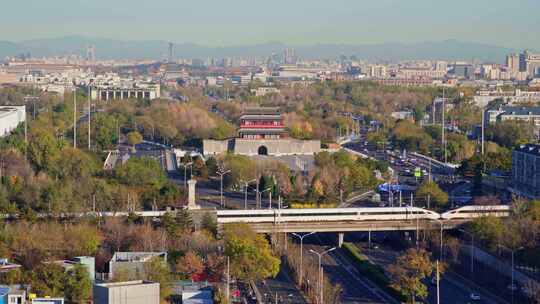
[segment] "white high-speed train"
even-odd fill
[[[441,214],[441,219],[445,220],[460,219],[469,219],[476,218],[484,216],[507,217],[511,214],[511,207],[507,205],[489,205],[487,206],[466,206],[455,209],[445,212]]]
[[[311,222],[322,221],[345,221],[396,220],[425,219],[439,219],[440,215],[438,213],[425,209],[413,207],[404,207],[390,208],[344,208],[322,209],[302,209],[260,210],[217,210],[218,223],[236,223],[240,222],[253,223],[269,223],[281,221],[284,222],[303,222],[307,221]]]
[[[509,206],[501,205],[496,206],[466,206],[446,212],[442,214],[426,209],[414,207],[410,207],[358,208],[311,209],[251,210],[218,210],[217,215],[218,223],[222,224],[243,222],[248,223],[265,223],[288,222],[336,222],[359,221],[375,221],[416,220],[442,220],[465,219],[471,219],[483,216],[491,216],[502,217],[509,216],[511,211]]]

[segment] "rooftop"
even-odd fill
[[[493,109],[491,110],[499,111],[503,111],[505,112],[501,114],[525,115],[540,115],[540,107],[528,107],[508,106],[502,106],[497,109]]]
[[[116,287],[136,286],[137,285],[144,285],[159,284],[159,283],[151,281],[141,280],[135,280],[133,281],[116,282],[110,283],[106,283],[94,284],[97,286],[109,288]]]
[[[166,259],[167,257],[167,253],[165,252],[115,252],[115,253],[111,259],[111,262],[146,262],[150,260],[155,257],[158,257]]]
[[[521,146],[515,148],[514,151],[522,152],[523,153],[530,154],[538,156],[540,156],[540,145],[532,144],[526,144],[522,145],[519,145]]]
[[[280,108],[276,107],[254,107],[252,108],[247,108],[243,110],[242,116],[251,115],[281,115],[281,113]]]

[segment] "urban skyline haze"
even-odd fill
[[[540,2],[535,0],[506,1],[498,0],[494,1],[480,0],[475,1],[457,0],[453,1],[427,0],[404,1],[400,0],[356,1],[338,0],[332,1],[310,0],[259,2],[237,0],[232,2],[214,1],[191,1],[157,0],[152,2],[127,0],[104,1],[67,0],[45,1],[30,0],[23,2],[7,2],[3,7],[5,12],[0,20],[0,40],[22,41],[30,39],[49,38],[70,35],[80,35],[103,38],[135,40],[165,40],[180,43],[190,42],[211,46],[226,46],[280,41],[284,43],[300,45],[322,43],[369,44],[389,42],[409,43],[450,39],[479,42],[512,48],[540,48],[540,40],[535,29],[540,27],[540,19],[536,15],[540,8]]]

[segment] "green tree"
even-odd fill
[[[66,281],[66,277],[64,269],[62,266],[55,264],[40,264],[30,272],[29,279],[30,283],[32,287],[32,292],[40,296],[60,297],[64,297],[64,289]]]
[[[431,181],[427,181],[423,183],[418,188],[416,192],[416,197],[422,199],[427,203],[429,198],[431,206],[444,207],[448,202],[448,194],[441,189],[435,182]]]
[[[139,132],[135,131],[134,131],[127,133],[127,140],[130,145],[134,146],[142,142],[143,141],[143,137],[142,136]]]
[[[531,124],[527,122],[512,121],[504,121],[489,125],[486,131],[486,138],[500,145],[505,147],[510,148],[518,144],[531,142],[534,138],[534,129]]]
[[[430,259],[429,253],[423,249],[418,250],[414,249],[409,249],[406,253],[398,257],[395,263],[390,266],[388,271],[389,273],[391,284],[390,286],[400,292],[410,300],[410,303],[414,303],[414,298],[417,297],[426,298],[428,294],[427,286],[421,281],[425,278],[431,276],[435,267],[434,266]]]
[[[28,148],[29,158],[32,163],[38,171],[49,169],[52,162],[54,158],[60,150],[60,145],[54,137],[49,133],[44,130],[36,130],[32,137]]]
[[[172,276],[170,268],[168,264],[161,258],[155,257],[148,262],[144,264],[144,279],[160,283],[160,297],[162,300],[167,298],[172,292]]]
[[[116,169],[116,178],[122,183],[129,186],[138,187],[144,187],[156,189],[160,189],[166,181],[166,177],[159,163],[154,159],[147,157],[138,158],[134,157],[128,160],[125,164]]]
[[[231,274],[236,278],[247,281],[250,280],[259,280],[264,278],[276,276],[279,271],[280,264],[280,260],[274,256],[266,239],[261,235],[254,232],[248,224],[232,224],[225,226],[223,235],[225,244],[225,255],[230,258],[230,264]]]
[[[210,212],[208,212],[204,214],[201,220],[201,228],[206,230],[212,234],[214,237],[217,233],[217,224],[216,220],[212,215]]]
[[[473,220],[470,224],[470,228],[472,232],[476,235],[476,237],[486,244],[490,249],[495,249],[497,245],[501,243],[506,227],[502,219],[497,217],[485,216],[487,217],[480,217]]]
[[[192,217],[190,212],[186,209],[182,209],[177,212],[176,217],[176,221],[180,230],[183,232],[190,232],[192,231],[194,226]]]
[[[73,269],[68,270],[66,277],[65,288],[65,296],[68,302],[73,303],[84,303],[91,297],[92,287],[92,282],[90,279],[88,272],[84,266],[80,265],[75,265]]]
[[[178,223],[176,219],[171,213],[167,212],[161,218],[161,225],[166,232],[167,232],[168,236],[172,238],[176,238],[178,237],[180,232],[180,228]]]

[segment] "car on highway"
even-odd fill
[[[517,285],[515,284],[511,284],[507,286],[508,289],[512,291],[517,291],[519,289]]]
[[[470,299],[473,301],[481,301],[481,296],[479,294],[475,293],[471,293],[470,295]]]

